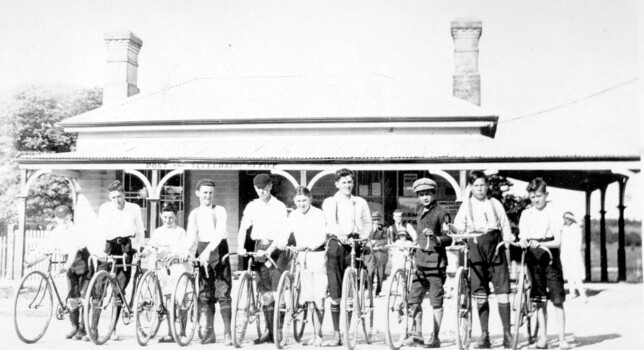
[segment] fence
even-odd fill
[[[41,230],[26,230],[24,242],[24,258],[16,256],[21,250],[19,246],[23,241],[20,237],[16,237],[16,227],[13,225],[5,226],[0,224],[0,279],[11,279],[20,278],[20,268],[19,264],[30,258],[30,252],[40,249],[49,231]],[[42,262],[29,269],[46,269],[46,262]]]

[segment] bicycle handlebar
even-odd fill
[[[262,257],[265,257],[273,266],[277,267],[277,265],[273,259],[270,256],[266,255],[262,255]],[[253,258],[259,257],[257,256],[259,255],[254,252],[246,252],[245,256],[248,256]]]
[[[529,246],[525,247],[522,247],[520,243],[516,242],[506,242],[504,241],[497,244],[495,251],[495,256],[497,256],[501,247],[507,244],[513,246],[521,248],[524,252],[529,248],[531,248]],[[540,249],[546,252],[549,256],[549,265],[551,265],[553,260],[553,256],[552,253],[549,248],[541,245],[536,248],[536,249]]]

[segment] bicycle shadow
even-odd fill
[[[622,337],[622,334],[612,333],[607,334],[603,334],[587,336],[575,337],[569,340],[570,336],[566,336],[567,340],[576,347],[591,345],[601,343],[610,340]]]

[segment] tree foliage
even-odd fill
[[[19,193],[19,174],[15,161],[20,155],[29,154],[66,152],[75,150],[76,135],[67,133],[57,124],[64,119],[86,112],[100,106],[102,102],[102,90],[98,88],[86,89],[74,89],[62,86],[26,86],[18,89],[9,103],[0,114],[0,223],[17,222],[16,198]],[[38,221],[54,207],[61,204],[71,204],[70,190],[66,178],[48,174],[41,176],[28,193],[26,214],[28,218]]]
[[[489,196],[495,198],[500,201],[503,205],[511,225],[512,231],[516,237],[518,234],[518,225],[520,217],[522,211],[527,208],[530,203],[530,199],[519,196],[513,194],[507,193],[513,185],[505,176],[493,175],[488,178],[489,186],[489,190],[488,192]]]

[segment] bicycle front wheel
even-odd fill
[[[456,284],[455,288],[456,292],[456,329],[457,333],[456,340],[457,348],[461,350],[465,350],[469,349],[471,343],[472,323],[472,299],[468,273],[470,272],[461,266],[456,270],[455,279]]]
[[[274,329],[273,332],[275,345],[278,349],[282,349],[287,343],[289,327],[293,319],[294,302],[292,292],[293,284],[291,275],[289,271],[285,271],[281,276],[279,281],[276,298],[276,309],[274,313],[273,325]]]
[[[526,306],[529,301],[528,298],[526,284],[527,275],[525,270],[523,267],[518,280],[517,292],[514,299],[513,312],[514,310],[514,318],[512,348],[514,350],[518,348],[521,327],[526,321],[529,323],[529,319],[526,312]],[[530,327],[528,324],[528,332],[530,332]]]
[[[39,271],[32,271],[23,278],[15,293],[13,314],[15,330],[20,340],[28,344],[35,343],[45,334],[51,319],[53,311],[53,298],[50,284],[46,275]]]
[[[296,342],[300,342],[302,338],[306,322],[308,310],[308,306],[306,302],[302,300],[301,295],[301,276],[299,270],[294,277],[293,284],[292,293],[293,305],[293,327],[294,337]]]
[[[374,321],[374,317],[373,284],[366,270],[362,269],[360,276],[360,295],[359,293],[360,301],[360,314],[359,316],[362,324],[365,337],[365,342],[368,344],[372,344],[374,329],[373,325]]]
[[[407,336],[408,330],[408,316],[407,293],[405,273],[403,269],[399,269],[391,274],[388,289],[386,296],[387,300],[387,304],[386,308],[387,314],[387,322],[386,341],[391,350],[399,350]]]
[[[351,268],[347,268],[343,278],[341,305],[341,323],[344,327],[343,339],[347,349],[352,350],[356,347],[357,340],[358,325],[360,318],[360,312],[361,308],[359,302],[355,269]]]
[[[136,333],[137,340],[140,346],[145,346],[150,339],[157,333],[161,322],[162,298],[161,290],[159,284],[158,279],[154,271],[147,271],[140,280],[137,287],[134,302]]]
[[[84,319],[88,337],[97,345],[102,345],[108,340],[114,329],[116,324],[118,294],[116,285],[117,283],[110,275],[107,271],[98,271],[91,280],[88,286],[86,299],[84,305]]]
[[[252,284],[252,276],[247,272],[242,272],[239,279],[240,283],[239,286],[237,299],[233,310],[232,321],[232,338],[233,344],[236,348],[240,348],[245,337],[251,313],[255,307],[253,296],[251,295],[252,289],[251,282]]]
[[[175,287],[173,291],[169,305],[169,315],[172,335],[175,341],[181,346],[186,346],[192,341],[198,324],[198,298],[196,288],[196,283],[194,277],[191,273],[183,272],[178,279]]]

